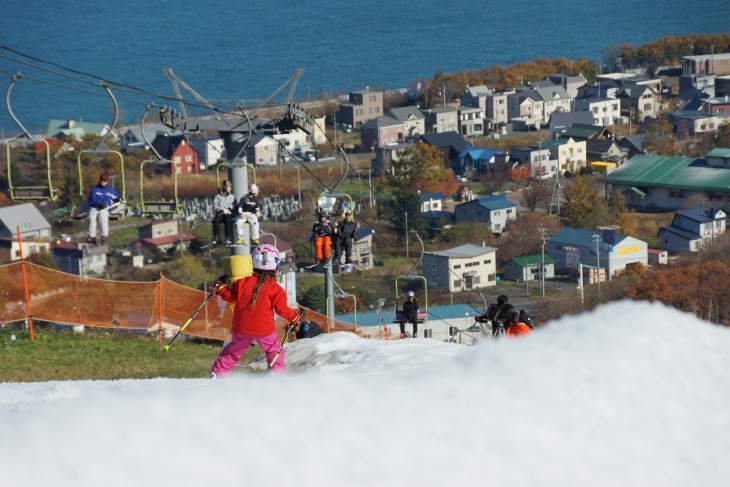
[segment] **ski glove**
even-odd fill
[[[99,209],[102,210],[106,209],[107,207],[107,205],[103,202],[99,204]]]
[[[228,209],[223,209],[223,213],[227,215],[230,215],[231,213],[232,212]]]

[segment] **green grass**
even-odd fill
[[[102,329],[88,329],[83,333],[75,333],[68,329],[57,332],[46,326],[34,326],[34,342],[30,341],[30,332],[21,328],[7,325],[0,329],[0,382],[32,382],[58,380],[95,380],[167,378],[204,378],[208,376],[212,365],[222,348],[221,342],[209,342],[177,341],[165,353],[155,338],[128,331],[115,332]],[[245,363],[260,355],[260,350],[251,348],[240,362]]]

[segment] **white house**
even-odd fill
[[[617,234],[612,230],[587,230],[565,227],[548,239],[546,251],[555,262],[555,270],[559,272],[571,269],[577,270],[579,263],[592,268],[605,269],[609,277],[631,265],[640,264],[644,266],[648,266],[648,246],[646,242],[626,235]]]
[[[447,250],[423,253],[423,271],[429,287],[448,289],[451,292],[487,287],[496,285],[496,248],[471,244],[467,244]]]
[[[433,193],[424,194],[420,195],[420,205],[422,213],[430,211],[440,211],[442,208],[442,202],[444,198],[444,192],[437,192]]]
[[[219,160],[227,160],[227,154],[225,150],[223,139],[218,136],[202,136],[198,137],[193,137],[189,139],[190,146],[198,153],[198,162],[201,169],[207,169],[215,166]]]
[[[703,248],[715,238],[725,233],[726,229],[726,213],[722,210],[714,208],[693,208],[693,209],[677,211],[670,225],[661,227],[659,233],[660,242],[659,248],[671,252],[683,252],[687,251],[696,252]]]
[[[481,198],[457,205],[455,208],[455,217],[457,222],[484,222],[493,233],[502,233],[509,222],[516,220],[517,212],[517,204],[509,200],[504,194],[494,196]]]

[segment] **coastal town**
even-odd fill
[[[475,316],[500,294],[507,294],[540,321],[622,295],[613,281],[688,260],[698,260],[727,248],[726,224],[730,203],[730,52],[682,56],[678,65],[651,69],[622,67],[620,60],[596,73],[556,72],[506,90],[487,85],[456,87],[434,80],[398,90],[363,89],[345,94],[288,104],[287,113],[267,107],[250,112],[245,145],[234,155],[224,129],[199,129],[219,123],[207,114],[196,130],[180,129],[147,107],[141,123],[129,126],[73,120],[50,120],[46,132],[3,139],[6,189],[0,210],[0,254],[7,265],[27,261],[78,277],[112,281],[155,280],[158,274],[191,289],[205,289],[229,254],[249,254],[249,248],[215,246],[213,198],[226,179],[260,188],[261,241],[277,246],[282,256],[278,277],[291,303],[303,305],[349,329],[349,323],[376,330],[386,322],[397,323],[405,291],[415,291],[424,313],[420,323],[444,322],[435,336],[446,340],[473,324],[464,306]],[[324,264],[315,255],[311,227],[320,213],[335,224],[344,220],[350,212],[358,226],[346,258],[343,251]],[[109,236],[87,238],[88,192],[103,172],[125,206],[111,218]],[[156,328],[150,313],[129,313],[123,317],[80,320],[82,325]],[[728,324],[729,305],[715,302],[698,311],[705,319]],[[4,311],[3,321],[22,319],[30,308],[22,297]],[[39,296],[34,311],[41,321],[57,303]],[[289,126],[298,109],[311,115],[311,125]],[[644,286],[630,289],[636,297],[651,294]],[[169,320],[172,334],[180,330],[179,320]],[[218,113],[224,120],[241,118],[235,113]],[[47,321],[75,322],[61,315]]]

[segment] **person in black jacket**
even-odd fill
[[[325,333],[321,327],[315,323],[310,321],[303,321],[302,323],[295,325],[294,329],[297,340],[307,338],[312,338]]]
[[[493,336],[496,336],[504,330],[505,322],[509,321],[514,307],[508,301],[508,297],[505,295],[500,295],[497,299],[497,303],[489,306],[483,315],[478,316],[474,319],[480,323],[490,323],[492,328]]]
[[[348,264],[352,263],[352,247],[357,237],[357,224],[352,219],[352,215],[349,211],[345,213],[345,219],[337,224],[336,233],[333,237],[334,245],[334,261],[339,263],[343,252],[343,246],[346,258],[345,263]]]
[[[315,242],[316,257],[319,263],[326,263],[330,258],[333,229],[332,223],[327,219],[327,215],[325,212],[321,212],[319,216],[319,221],[315,223],[312,229],[314,244]]]
[[[412,337],[417,338],[417,315],[419,307],[413,291],[407,292],[408,299],[403,305],[403,310],[400,322],[400,329],[401,333],[400,338],[406,338],[405,327],[406,322],[412,323],[413,329]]]

